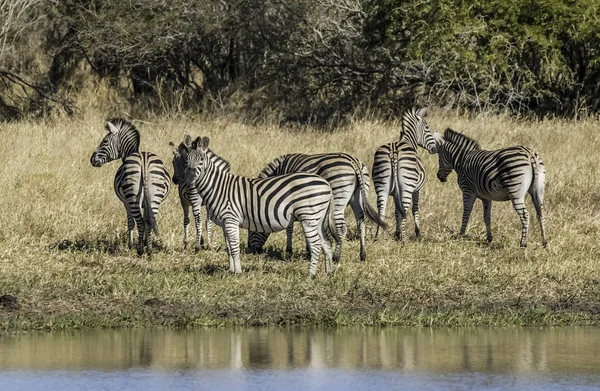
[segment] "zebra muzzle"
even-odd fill
[[[442,174],[443,173],[438,172],[437,175],[437,177],[442,183],[447,181],[447,177]]]
[[[101,160],[97,158],[97,154],[94,152],[91,157],[90,160],[91,165],[95,167],[100,167],[102,166],[102,162]]]

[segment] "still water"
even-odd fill
[[[498,390],[502,389],[553,390],[600,390],[600,328],[569,328],[430,329],[400,328],[375,329],[349,328],[326,330],[264,328],[248,329],[203,329],[187,331],[139,330],[48,333],[33,333],[17,335],[0,335],[0,390],[118,389],[137,390],[197,389],[202,390],[296,390],[319,389],[329,391],[387,389],[412,390]]]

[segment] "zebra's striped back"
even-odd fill
[[[159,206],[168,194],[170,187],[170,177],[166,167],[158,156],[152,153],[146,152],[139,152],[126,157],[116,173],[114,184],[115,192],[120,200],[131,207],[135,204],[140,204],[140,199],[146,222],[151,224],[151,228],[158,234],[158,229],[156,225],[156,218]]]
[[[307,240],[312,248],[319,247],[312,252],[310,272],[315,275],[320,248],[323,243],[323,228],[329,214],[332,192],[328,182],[319,176],[308,173],[297,173],[267,178],[252,179],[232,174],[219,167],[207,154],[208,138],[198,138],[188,156],[186,181],[195,187],[206,204],[210,218],[224,229],[230,254],[230,269],[235,272],[240,272],[239,259],[239,226],[253,231],[266,233],[280,231],[286,229],[292,221],[299,221],[303,226]]]
[[[365,239],[364,218],[365,213],[373,221],[379,225],[384,225],[376,211],[368,202],[368,193],[370,189],[370,180],[368,170],[360,160],[350,154],[342,153],[332,153],[308,155],[297,153],[295,154],[288,154],[275,159],[262,170],[258,177],[264,178],[287,174],[302,172],[316,174],[328,181],[333,192],[334,211],[337,235],[340,239],[336,244],[336,249],[333,260],[339,260],[341,253],[343,239],[346,235],[347,229],[344,214],[346,207],[350,204],[354,212],[358,226],[358,232],[361,242],[360,256],[363,261],[367,257],[364,248]],[[262,247],[267,237],[263,235],[256,235],[252,231],[249,235],[249,247],[256,249]],[[291,229],[288,233],[288,240],[287,251],[291,251]]]
[[[484,202],[484,218],[486,222],[488,241],[492,240],[490,224],[491,201],[506,201],[510,200],[521,219],[522,227],[521,246],[527,245],[528,214],[524,202],[525,194],[529,193],[532,197],[540,223],[543,246],[546,242],[543,223],[543,207],[545,172],[543,161],[538,155],[528,147],[520,146],[509,147],[491,151],[481,149],[476,141],[462,134],[456,132],[448,128],[439,143],[439,169],[437,175],[440,181],[445,182],[453,169],[457,172],[459,186],[463,193],[464,214],[461,229],[461,234],[465,234],[468,221],[474,200],[478,198]]]

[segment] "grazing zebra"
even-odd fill
[[[275,159],[262,170],[258,177],[265,178],[286,174],[302,172],[316,174],[328,181],[332,189],[334,198],[333,211],[335,222],[336,238],[336,247],[333,259],[337,263],[340,258],[342,247],[342,242],[347,233],[347,225],[345,221],[344,214],[347,205],[350,204],[357,222],[357,229],[360,240],[360,258],[363,262],[366,258],[365,245],[365,227],[364,218],[365,214],[380,227],[385,225],[377,212],[368,202],[369,182],[369,175],[368,170],[362,162],[353,156],[345,153],[332,153],[311,155],[297,154],[288,154]],[[261,249],[268,237],[268,233],[264,233],[249,231],[249,247],[254,250]],[[286,229],[287,237],[286,253],[292,253],[292,244],[293,224]]]
[[[174,152],[173,163],[174,171],[172,180],[174,184],[178,185],[178,190],[184,216],[183,222],[184,228],[184,248],[187,248],[188,238],[188,230],[190,221],[189,216],[189,208],[191,205],[194,218],[196,231],[196,236],[195,251],[200,250],[203,246],[208,249],[211,247],[211,239],[212,221],[206,216],[206,243],[202,234],[202,226],[201,222],[202,218],[201,208],[203,204],[202,199],[194,186],[190,186],[185,180],[185,170],[187,163],[187,157],[192,144],[192,139],[190,135],[185,135],[183,141]],[[215,160],[215,164],[221,165],[223,170],[229,172],[229,163],[208,151],[209,156]],[[172,141],[169,145],[174,147]]]
[[[325,270],[328,274],[332,268],[332,253],[326,231],[326,224],[333,225],[333,215],[331,211],[332,191],[328,182],[317,175],[305,173],[298,173],[263,179],[252,179],[232,174],[215,164],[208,154],[209,137],[198,138],[192,144],[192,148],[188,156],[186,172],[186,181],[197,189],[199,194],[205,202],[210,220],[223,228],[230,266],[229,270],[235,273],[241,273],[239,231],[240,227],[259,232],[274,232],[284,230],[294,221],[299,221],[303,228],[311,255],[309,272],[313,277],[316,273],[321,247],[326,257]]]
[[[403,241],[406,237],[406,220],[408,209],[412,201],[412,209],[414,220],[416,237],[420,237],[419,218],[419,204],[420,192],[425,179],[425,172],[422,162],[417,153],[417,146],[423,147],[430,153],[437,153],[436,141],[424,118],[427,113],[427,108],[417,109],[413,108],[404,112],[402,118],[402,128],[399,141],[380,146],[375,153],[372,175],[377,196],[377,203],[379,214],[384,217],[388,196],[393,195],[396,224],[395,238]],[[379,227],[374,237],[379,238]]]
[[[115,118],[107,120],[106,127],[108,134],[104,137],[99,146],[92,155],[90,161],[95,168],[114,160],[121,159],[122,164],[117,171],[114,181],[114,187],[116,195],[123,203],[127,212],[128,230],[128,242],[129,248],[133,248],[133,228],[137,225],[139,237],[137,252],[142,255],[145,247],[148,255],[152,255],[151,230],[158,234],[156,219],[159,206],[169,192],[170,182],[170,176],[162,161],[154,153],[144,152],[139,152],[140,134],[133,124],[123,119]]]
[[[542,160],[537,153],[526,147],[520,146],[509,147],[493,151],[481,150],[479,144],[474,140],[449,128],[445,130],[443,138],[436,134],[439,147],[439,168],[437,176],[441,182],[445,182],[448,176],[454,169],[457,173],[459,186],[463,193],[463,214],[460,235],[465,236],[469,218],[474,203],[477,198],[482,200],[488,242],[492,242],[491,223],[491,213],[492,201],[505,201],[510,200],[521,220],[522,227],[520,245],[526,248],[529,220],[529,215],[525,206],[525,196],[528,192],[532,198],[540,226],[543,246],[547,246],[544,227],[544,209],[543,205],[545,178],[545,169]]]

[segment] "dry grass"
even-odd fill
[[[545,160],[547,174],[546,202],[549,249],[541,249],[538,227],[532,217],[528,249],[518,249],[519,221],[510,203],[495,203],[492,214],[495,243],[487,246],[480,203],[471,217],[470,239],[453,240],[450,236],[460,228],[461,196],[453,175],[445,185],[436,180],[437,159],[421,151],[428,175],[421,204],[423,240],[400,244],[392,240],[391,230],[379,242],[373,242],[374,227],[369,226],[366,264],[358,261],[358,241],[349,241],[342,256],[342,266],[332,275],[309,279],[300,229],[296,229],[295,255],[291,261],[281,260],[285,234],[272,235],[267,255],[242,255],[243,276],[229,275],[224,251],[193,252],[182,250],[182,214],[175,186],[162,207],[158,220],[163,248],[149,260],[127,250],[125,209],[111,190],[118,161],[97,170],[89,164],[89,157],[103,136],[103,117],[99,115],[63,122],[0,125],[3,142],[0,147],[0,293],[18,296],[21,306],[19,310],[0,309],[0,329],[102,327],[152,325],[181,326],[232,324],[405,325],[600,324],[600,276],[599,255],[600,179],[596,172],[600,147],[596,121],[570,122],[563,121],[519,122],[497,117],[469,119],[433,113],[428,123],[437,131],[449,126],[476,138],[487,149],[521,143],[535,148]],[[398,137],[398,124],[363,120],[331,134],[308,130],[287,130],[272,126],[249,127],[233,121],[177,119],[140,124],[143,150],[156,152],[171,168],[169,141],[180,141],[184,133],[210,136],[212,149],[232,163],[232,172],[252,176],[274,157],[287,152],[347,151],[371,164],[376,147]],[[143,305],[148,298],[159,298],[159,305]],[[219,242],[223,241],[219,228],[214,231]]]

